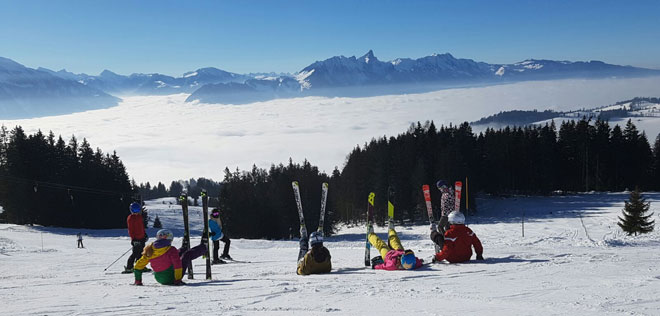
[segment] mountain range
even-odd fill
[[[599,61],[577,62],[530,59],[512,64],[492,64],[466,59],[456,58],[449,53],[432,55],[416,59],[400,58],[389,61],[380,61],[371,50],[361,57],[335,56],[322,61],[317,61],[293,74],[274,74],[270,73],[238,74],[211,67],[185,73],[179,78],[156,73],[120,75],[106,69],[98,75],[76,74],[65,70],[55,71],[45,68],[31,69],[6,58],[0,58],[0,118],[30,117],[68,113],[115,105],[120,99],[113,96],[144,95],[158,95],[180,93],[191,93],[187,100],[208,103],[240,104],[273,99],[314,95],[325,96],[363,96],[423,92],[459,86],[494,84],[532,80],[547,80],[577,78],[635,77],[660,75],[660,70],[614,65]]]
[[[62,114],[109,107],[117,104],[119,99],[95,88],[45,72],[28,68],[9,59],[0,57],[0,118],[8,119],[15,118],[24,118]]]
[[[302,69],[292,77],[298,82],[293,84],[287,76],[267,79],[281,84],[272,84],[263,79],[253,79],[240,84],[219,84],[209,85],[192,93],[187,101],[197,100],[208,103],[240,103],[239,96],[245,98],[246,102],[271,99],[286,96],[303,96],[312,95],[335,96],[363,96],[423,92],[459,86],[495,84],[531,80],[543,80],[577,78],[635,77],[660,75],[660,70],[614,65],[598,61],[580,62],[541,60],[531,59],[512,64],[490,64],[469,59],[458,59],[448,53],[428,56],[416,59],[400,58],[390,61],[380,61],[371,50],[359,58],[339,56],[316,62]]]

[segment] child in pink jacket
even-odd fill
[[[135,285],[142,285],[142,273],[147,264],[151,264],[154,276],[156,281],[164,285],[183,285],[182,278],[188,267],[192,265],[192,260],[204,254],[208,247],[203,243],[188,250],[184,249],[179,250],[175,247],[171,245],[173,238],[173,234],[168,229],[162,229],[157,232],[157,240],[149,245],[145,246],[141,257],[136,263],[134,271],[135,279]]]
[[[388,239],[390,246],[389,246],[372,231],[368,234],[368,239],[372,246],[379,250],[381,256],[381,260],[376,259],[372,265],[372,269],[395,270],[409,270],[421,267],[423,261],[415,256],[413,250],[404,250],[404,249],[392,224],[390,223],[388,230]]]

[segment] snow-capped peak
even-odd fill
[[[366,54],[359,58],[359,59],[364,61],[365,63],[374,62],[372,61],[377,61],[377,59],[374,55],[374,54],[372,50],[369,50]]]

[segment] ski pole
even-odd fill
[[[109,268],[120,259],[126,254],[134,248],[132,247],[130,248],[118,258],[114,261],[107,267],[102,271],[106,271]]]

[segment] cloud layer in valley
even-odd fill
[[[568,110],[606,105],[638,96],[660,96],[660,77],[649,78],[626,79],[538,81],[485,87],[450,89],[427,93],[355,98],[310,97],[274,100],[241,105],[186,103],[187,94],[158,96],[125,97],[117,107],[65,115],[22,120],[5,120],[0,122],[9,128],[21,124],[29,134],[39,129],[45,132],[51,130],[67,139],[74,133],[78,139],[86,138],[95,147],[99,147],[105,152],[116,150],[126,166],[130,176],[138,182],[163,182],[168,185],[171,180],[204,177],[222,180],[224,167],[249,169],[254,165],[267,168],[273,163],[287,163],[290,156],[296,163],[306,159],[328,173],[336,166],[341,168],[348,153],[357,145],[361,145],[375,137],[396,135],[405,131],[412,122],[434,120],[437,126],[473,121],[485,116],[508,110]],[[652,141],[660,131],[660,119],[644,120],[642,127]]]

